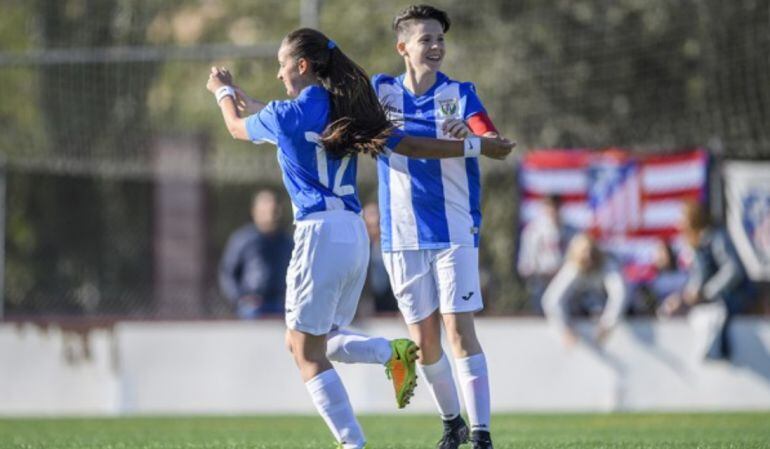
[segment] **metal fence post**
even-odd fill
[[[318,29],[320,21],[320,12],[322,4],[322,0],[301,0],[300,7],[300,21],[301,27],[313,28]]]

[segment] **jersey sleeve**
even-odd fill
[[[462,83],[461,88],[463,90],[465,98],[465,115],[464,119],[473,133],[479,135],[483,135],[489,132],[498,132],[477,94],[474,83],[466,82],[468,83]]]
[[[385,157],[389,157],[401,141],[406,135],[403,130],[395,127],[392,132],[383,148],[381,155]]]
[[[394,128],[385,145],[380,156],[385,157],[389,157],[404,137],[406,136],[403,130],[399,128]],[[384,82],[394,79],[389,75],[380,72],[380,74],[376,74],[371,77],[371,83],[376,95],[379,95],[379,86]]]
[[[277,144],[279,134],[289,135],[297,127],[298,115],[292,102],[280,101],[273,101],[260,111],[246,118],[246,128],[248,133],[249,139],[255,143],[267,142]]]
[[[371,77],[371,84],[375,92],[375,94],[378,94],[378,87],[381,82],[387,77],[387,75],[383,73],[379,73],[381,74],[376,74]]]
[[[465,99],[464,120],[466,121],[471,117],[480,113],[486,114],[486,110],[483,105],[476,92],[476,89],[474,84],[470,82],[461,83],[461,93]]]
[[[482,136],[489,132],[497,133],[498,132],[491,120],[485,112],[481,112],[471,117],[467,121],[468,126],[474,134]]]
[[[257,113],[246,118],[246,127],[249,139],[255,143],[267,142],[277,144],[278,136],[280,133],[280,125],[276,111],[276,102],[271,102]]]

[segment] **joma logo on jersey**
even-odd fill
[[[459,101],[455,98],[450,98],[452,99],[438,100],[441,113],[445,117],[451,116],[455,116],[458,112],[459,108]]]

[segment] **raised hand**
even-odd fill
[[[228,85],[232,85],[232,76],[227,69],[218,67],[212,66],[210,70],[209,77],[207,82],[206,87],[210,92],[215,93],[217,89],[223,86]]]
[[[232,75],[227,68],[223,67],[219,67],[218,72],[218,76],[223,83],[227,85],[234,86],[233,81],[233,79]]]

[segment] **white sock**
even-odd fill
[[[391,359],[392,351],[389,340],[381,337],[373,337],[348,330],[342,329],[338,329],[329,333],[327,340],[327,357],[332,361],[347,363],[360,363],[383,364],[387,363]]]
[[[317,410],[324,420],[339,443],[340,441],[345,449],[356,449],[363,448],[365,440],[362,430],[356,419],[346,391],[339,376],[333,368],[319,374],[305,383],[306,387]]]
[[[449,420],[457,417],[460,413],[460,405],[458,395],[451,370],[451,366],[446,355],[442,353],[441,359],[437,362],[431,365],[423,365],[418,363],[417,365],[422,374],[433,397],[443,420]]]
[[[468,357],[455,360],[456,364],[458,379],[463,395],[469,419],[471,426],[471,430],[478,430],[489,431],[490,419],[490,397],[489,380],[485,355],[481,353]]]

